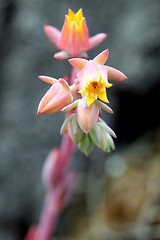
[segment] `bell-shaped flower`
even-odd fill
[[[73,88],[73,85],[71,88],[65,80],[61,78],[58,80],[49,77],[41,76],[39,78],[44,81],[49,83],[53,84],[41,100],[39,104],[37,113],[39,114],[50,113],[54,113],[61,110],[63,108],[67,105],[70,104],[73,100],[72,92]]]
[[[60,31],[54,27],[47,25],[44,26],[44,31],[47,36],[52,43],[57,46],[57,48],[61,49],[62,51],[55,54],[54,57],[58,59],[65,59],[71,57],[87,57],[87,53],[86,52],[99,44],[106,38],[106,34],[102,33],[96,35],[90,38],[89,39],[89,35],[85,19],[83,15],[82,9],[78,9],[80,10],[75,13],[70,9],[69,8],[68,15],[65,15],[65,19],[64,24],[61,31]]]
[[[94,104],[96,103],[91,104],[88,108],[87,102],[85,97],[82,98],[77,100],[63,108],[61,111],[66,112],[71,111],[71,110],[76,108],[76,111],[77,121],[80,127],[85,134],[88,134],[95,124],[97,122],[99,114],[99,108],[98,103]],[[109,109],[111,110],[110,107]]]
[[[79,93],[86,96],[87,102],[88,107],[98,98],[103,101],[107,103],[109,102],[106,93],[106,88],[108,88],[112,86],[113,85],[109,83],[107,77],[107,68],[104,66],[99,66],[92,60],[90,60],[86,65],[86,67],[82,71],[77,74],[78,79],[80,83],[80,88]]]
[[[94,103],[89,106],[87,104],[86,98],[81,98],[83,99],[79,100],[78,106],[76,111],[77,115],[78,124],[85,134],[88,134],[93,127],[97,121],[99,114],[99,107],[97,107]]]
[[[72,66],[77,68],[81,71],[77,74],[77,78],[79,82],[79,93],[80,93],[86,97],[87,101],[87,105],[89,106],[98,98],[103,101],[107,103],[108,103],[108,101],[106,93],[106,88],[108,88],[112,86],[113,85],[108,82],[108,79],[120,81],[126,80],[127,78],[123,73],[116,69],[104,65],[107,59],[109,54],[108,49],[101,53],[92,60],[88,60],[80,58],[74,58],[69,60],[69,62]]]

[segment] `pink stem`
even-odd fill
[[[62,209],[58,206],[61,201],[62,196],[64,188],[62,186],[61,188],[61,183],[65,178],[65,174],[71,158],[73,153],[75,149],[75,147],[70,138],[68,134],[68,133],[64,134],[63,139],[61,145],[61,151],[60,163],[59,163],[57,171],[59,172],[57,181],[56,182],[56,186],[54,182],[53,185],[55,186],[49,189],[45,200],[44,205],[41,216],[40,221],[35,238],[33,239],[36,240],[48,240],[52,239],[52,235],[55,229],[56,224],[58,215],[61,210]]]
[[[52,234],[54,230],[54,226],[55,228],[58,213],[57,209],[54,205],[53,203],[55,202],[55,197],[56,197],[53,191],[53,190],[47,194],[44,205],[43,210],[42,212],[40,221],[35,238],[35,240],[49,240],[52,238]]]
[[[73,153],[75,151],[76,147],[73,143],[68,134],[69,133],[65,133],[62,140],[61,147],[61,161],[59,165],[59,168],[62,170],[58,171],[62,174],[60,174],[60,178],[64,178],[63,177],[65,174],[67,169]]]

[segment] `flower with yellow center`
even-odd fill
[[[44,29],[45,33],[51,42],[55,45],[60,49],[62,50],[62,51],[55,54],[54,57],[58,59],[65,59],[71,57],[87,57],[87,53],[86,52],[99,44],[105,39],[107,35],[103,33],[98,34],[90,38],[89,39],[89,35],[85,19],[83,15],[82,9],[79,9],[75,14],[70,8],[68,11],[68,15],[65,15],[65,19],[64,24],[61,31],[60,31],[56,28],[45,24]]]
[[[62,30],[60,39],[58,45],[60,49],[67,49],[65,50],[71,54],[71,55],[76,57],[77,56],[81,53],[80,52],[89,50],[90,46],[89,39],[88,30],[86,24],[85,19],[83,16],[82,9],[79,10],[76,14],[70,9],[69,8],[68,15],[65,16],[65,21]]]
[[[88,107],[98,98],[103,101],[107,103],[109,102],[106,93],[106,88],[108,88],[112,86],[112,84],[108,83],[109,82],[105,79],[103,79],[101,74],[99,70],[97,64],[92,61],[86,65],[85,71],[86,70],[88,70],[88,68],[94,68],[94,73],[96,73],[94,79],[91,71],[91,74],[86,74],[86,76],[84,71],[84,86],[79,92],[79,93],[84,94],[87,100],[87,103]],[[96,72],[97,69],[97,74]]]
[[[80,69],[80,70],[77,75],[77,78],[79,82],[79,93],[85,96],[87,100],[87,103],[88,107],[98,98],[103,101],[107,103],[108,103],[108,101],[106,93],[106,88],[108,88],[112,86],[113,85],[108,82],[108,79],[119,81],[123,81],[127,79],[127,78],[123,73],[116,69],[111,67],[107,66],[104,65],[106,61],[108,58],[109,53],[108,49],[106,49],[98,55],[92,60],[88,60],[80,58],[75,58],[69,59],[69,63],[74,67]]]

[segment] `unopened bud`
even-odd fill
[[[84,134],[82,139],[80,143],[78,144],[78,148],[87,156],[90,154],[93,149],[94,145],[92,140],[89,134],[88,135]]]
[[[106,152],[110,152],[112,148],[113,151],[115,148],[113,140],[109,133],[107,131],[105,126],[104,125],[105,123],[101,124],[103,123],[98,122],[90,132],[89,134],[91,138],[91,139],[97,147],[101,149],[102,151]]]
[[[60,149],[58,148],[54,148],[49,154],[44,164],[43,170],[42,173],[42,177],[45,184],[47,188],[51,188],[56,185],[59,179],[59,174],[60,174],[59,170],[60,154]]]
[[[75,115],[70,121],[68,124],[68,133],[70,137],[75,144],[78,144],[81,140],[84,134],[84,133],[79,126],[77,121],[77,117]]]
[[[88,108],[87,103],[87,102],[85,97],[84,97],[80,100],[79,101],[77,109],[77,117],[78,123],[80,127],[86,135],[87,134],[90,132],[90,131],[94,126],[97,121],[99,114],[99,109],[94,103],[89,106]]]
[[[50,113],[54,113],[61,110],[63,108],[67,105],[71,103],[73,101],[73,97],[70,91],[69,85],[67,83],[64,79],[59,79],[59,81],[55,82],[46,93],[42,99],[41,100],[38,107],[38,114]]]

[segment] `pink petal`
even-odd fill
[[[94,48],[95,47],[101,43],[107,36],[108,35],[104,33],[100,33],[98,34],[97,34],[89,39],[90,43],[90,49]]]
[[[99,68],[101,76],[103,80],[107,85],[107,87],[111,87],[113,85],[108,82],[108,70],[107,66],[103,65],[99,65]]]
[[[88,51],[90,48],[89,36],[87,27],[86,22],[84,16],[79,26],[79,33],[80,43],[82,47],[82,49],[85,49],[83,50]]]
[[[80,90],[84,87],[86,82],[85,81],[85,71],[83,68],[82,70],[78,72],[77,77],[79,84],[79,90]]]
[[[110,67],[107,66],[108,70],[108,79],[118,81],[123,81],[127,79],[127,78],[123,73],[118,70],[114,68]]]
[[[85,67],[88,61],[88,60],[80,58],[73,58],[68,60],[69,62],[72,66],[81,70],[82,69]]]
[[[69,91],[70,91],[70,89],[68,84],[62,77],[61,79],[60,77],[59,82],[64,90]]]
[[[68,39],[68,43],[67,50],[71,55],[72,57],[76,57],[78,56],[80,51],[81,51],[80,46],[81,46],[80,43],[79,35],[78,34],[76,24],[77,23],[73,22],[72,25],[71,31]]]
[[[45,76],[38,76],[38,78],[42,81],[46,82],[47,83],[53,84],[59,80],[56,79],[51,77]]]
[[[69,53],[65,51],[61,51],[59,52],[55,54],[54,53],[54,58],[58,60],[61,60],[66,59],[70,57]]]
[[[69,36],[70,34],[69,28],[69,24],[68,21],[69,23],[68,17],[69,16],[65,15],[65,20],[61,31],[61,35],[59,40],[58,47],[59,49],[64,50],[62,49],[67,49]]]
[[[56,46],[58,46],[58,43],[60,38],[61,32],[56,28],[52,26],[46,25],[44,25],[44,31],[49,40]]]
[[[53,106],[53,99],[55,102],[55,98],[54,98],[57,93],[58,92],[59,92],[61,88],[61,84],[57,81],[56,83],[52,85],[46,93],[41,100],[39,104],[37,113],[40,114],[46,113],[47,111],[46,107],[47,108],[50,107],[51,103]]]
[[[75,83],[75,80],[77,76],[77,74],[79,71],[80,70],[76,68],[72,68],[71,72],[70,83],[73,84]]]
[[[104,65],[108,58],[109,54],[109,50],[107,49],[105,50],[95,57],[93,60],[97,63],[101,65]]]
[[[89,60],[87,64],[86,65],[85,69],[84,69],[86,76],[90,79],[88,80],[92,81],[96,80],[99,75],[99,69],[98,64],[96,64],[93,60]]]
[[[77,108],[77,117],[78,123],[80,127],[85,134],[88,134],[91,129],[93,128],[97,121],[99,113],[99,109],[94,103],[90,105],[90,107],[87,106],[86,98],[85,97],[80,100]]]

